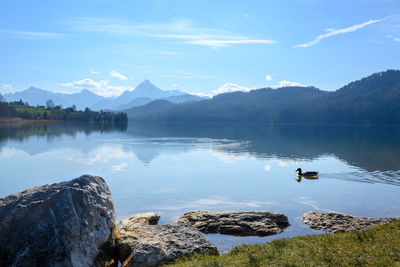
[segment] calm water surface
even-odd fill
[[[291,224],[283,233],[265,238],[251,237],[237,237],[221,235],[207,235],[208,239],[217,245],[221,251],[227,251],[236,245],[244,243],[265,243],[277,238],[323,233],[309,229],[301,220],[301,215],[311,210],[344,212],[360,216],[383,217],[400,215],[400,128],[388,126],[329,126],[229,124],[202,124],[198,125],[180,124],[130,124],[127,129],[101,129],[90,126],[68,125],[50,125],[15,127],[0,126],[0,198],[21,191],[29,187],[72,179],[84,174],[98,175],[105,178],[112,191],[117,215],[119,220],[136,213],[155,212],[161,215],[160,223],[173,222],[186,212],[192,210],[264,210],[282,212],[288,216]],[[294,171],[299,167],[305,170],[320,171],[319,180],[298,179]]]

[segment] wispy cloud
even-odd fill
[[[9,36],[13,38],[28,39],[36,40],[51,39],[58,39],[67,37],[69,35],[58,33],[46,32],[26,31],[8,30],[4,29],[0,29],[0,35],[7,36]]]
[[[343,34],[356,31],[365,27],[372,24],[376,23],[381,22],[390,18],[392,17],[387,17],[382,19],[370,20],[366,22],[359,24],[354,25],[346,28],[340,29],[327,29],[328,32],[324,34],[318,35],[315,39],[311,41],[306,43],[293,46],[293,47],[297,48],[301,48],[308,47],[318,44],[321,40],[329,38],[336,35]]]
[[[270,40],[258,40],[247,39],[243,40],[190,40],[185,43],[214,47],[214,48],[221,47],[227,47],[233,44],[272,44],[276,43],[276,41]]]
[[[266,81],[272,81],[273,79],[271,75],[266,75],[265,77]]]
[[[260,39],[250,38],[241,34],[236,33],[229,31],[211,28],[196,27],[190,20],[182,19],[173,21],[169,23],[157,24],[135,24],[124,21],[111,19],[93,18],[79,18],[70,23],[72,29],[82,31],[106,34],[129,35],[138,35],[153,38],[177,40],[182,44],[188,44],[206,46],[214,48],[225,47],[242,44],[273,44],[277,42],[269,39]]]
[[[120,73],[113,70],[110,72],[110,76],[117,78],[121,80],[129,80],[127,79],[129,78],[124,75]]]
[[[391,39],[397,42],[400,42],[400,38],[393,37],[392,35],[390,35],[386,36],[390,39]]]
[[[135,88],[128,86],[118,86],[110,85],[109,80],[94,81],[94,80],[87,78],[81,80],[63,83],[61,83],[62,86],[71,88],[80,89],[88,89],[94,92],[99,95],[106,97],[118,96],[127,90],[131,91]]]
[[[305,87],[307,86],[299,82],[295,82],[286,80],[283,80],[279,82],[279,86],[277,87],[287,87],[294,86]]]

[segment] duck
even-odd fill
[[[299,168],[295,171],[298,172],[298,176],[309,177],[313,177],[318,175],[318,172],[314,171],[308,171],[303,173],[301,168]]]

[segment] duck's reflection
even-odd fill
[[[319,179],[318,176],[304,177],[299,175],[297,179],[295,179],[296,181],[300,183],[302,180],[302,178],[309,180],[317,180]]]

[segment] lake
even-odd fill
[[[205,236],[223,252],[229,251],[233,246],[245,243],[265,243],[278,238],[312,234],[319,234],[324,232],[309,229],[301,220],[302,214],[309,211],[336,211],[360,216],[385,217],[400,215],[400,128],[393,126],[286,125],[238,124],[149,124],[131,122],[127,128],[109,129],[87,125],[61,124],[12,127],[0,126],[0,198],[34,186],[73,179],[83,174],[97,175],[104,177],[112,191],[118,220],[137,213],[154,212],[161,214],[160,223],[174,222],[185,212],[193,210],[233,211],[262,210],[281,212],[288,216],[291,224],[282,234],[266,237],[238,237],[214,234]],[[320,171],[319,179],[313,180],[303,179],[299,181],[295,171],[299,166],[304,170]]]

